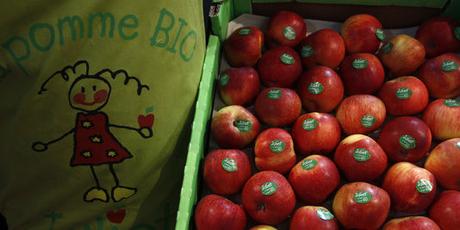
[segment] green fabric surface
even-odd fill
[[[0,211],[7,219],[10,229],[172,229],[189,137],[189,128],[203,63],[205,44],[201,1],[158,0],[154,1],[71,1],[27,0],[0,3],[0,97]],[[172,216],[172,222],[165,222],[163,217]]]

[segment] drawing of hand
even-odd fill
[[[139,129],[138,130],[139,134],[144,138],[149,138],[153,136],[153,132],[151,128],[149,127],[144,127]]]
[[[32,145],[32,149],[37,152],[42,152],[47,150],[49,148],[46,146],[49,146],[45,143],[41,142],[37,141],[39,142],[34,142]]]

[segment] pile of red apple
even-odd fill
[[[202,197],[195,210],[195,225],[198,230],[217,229],[272,229],[289,227],[289,229],[435,229],[460,230],[460,58],[457,54],[460,50],[460,24],[448,18],[434,18],[423,23],[418,29],[415,38],[405,34],[387,37],[378,19],[368,14],[353,15],[343,23],[340,33],[330,29],[322,29],[308,35],[304,19],[292,12],[281,11],[270,19],[267,32],[252,26],[239,28],[231,34],[224,44],[225,59],[231,67],[221,74],[217,84],[221,100],[227,105],[214,113],[211,125],[212,140],[220,147],[209,152],[205,157],[203,175],[206,188],[211,194]]]

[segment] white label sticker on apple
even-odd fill
[[[233,172],[237,171],[237,164],[235,160],[231,158],[224,158],[226,159],[222,160],[221,164],[223,169],[228,172]]]
[[[296,33],[294,29],[290,26],[286,26],[283,31],[283,34],[286,39],[290,40],[294,40],[296,37]]]
[[[334,218],[334,215],[328,210],[324,208],[318,208],[316,214],[317,212],[318,217],[321,219],[326,221],[331,220]]]

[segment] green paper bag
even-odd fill
[[[10,229],[172,229],[175,222],[168,217],[175,215],[185,156],[192,110],[201,73],[205,44],[201,1],[158,0],[154,1],[75,1],[28,0],[1,3],[0,12],[0,105],[0,213],[6,217]]]

